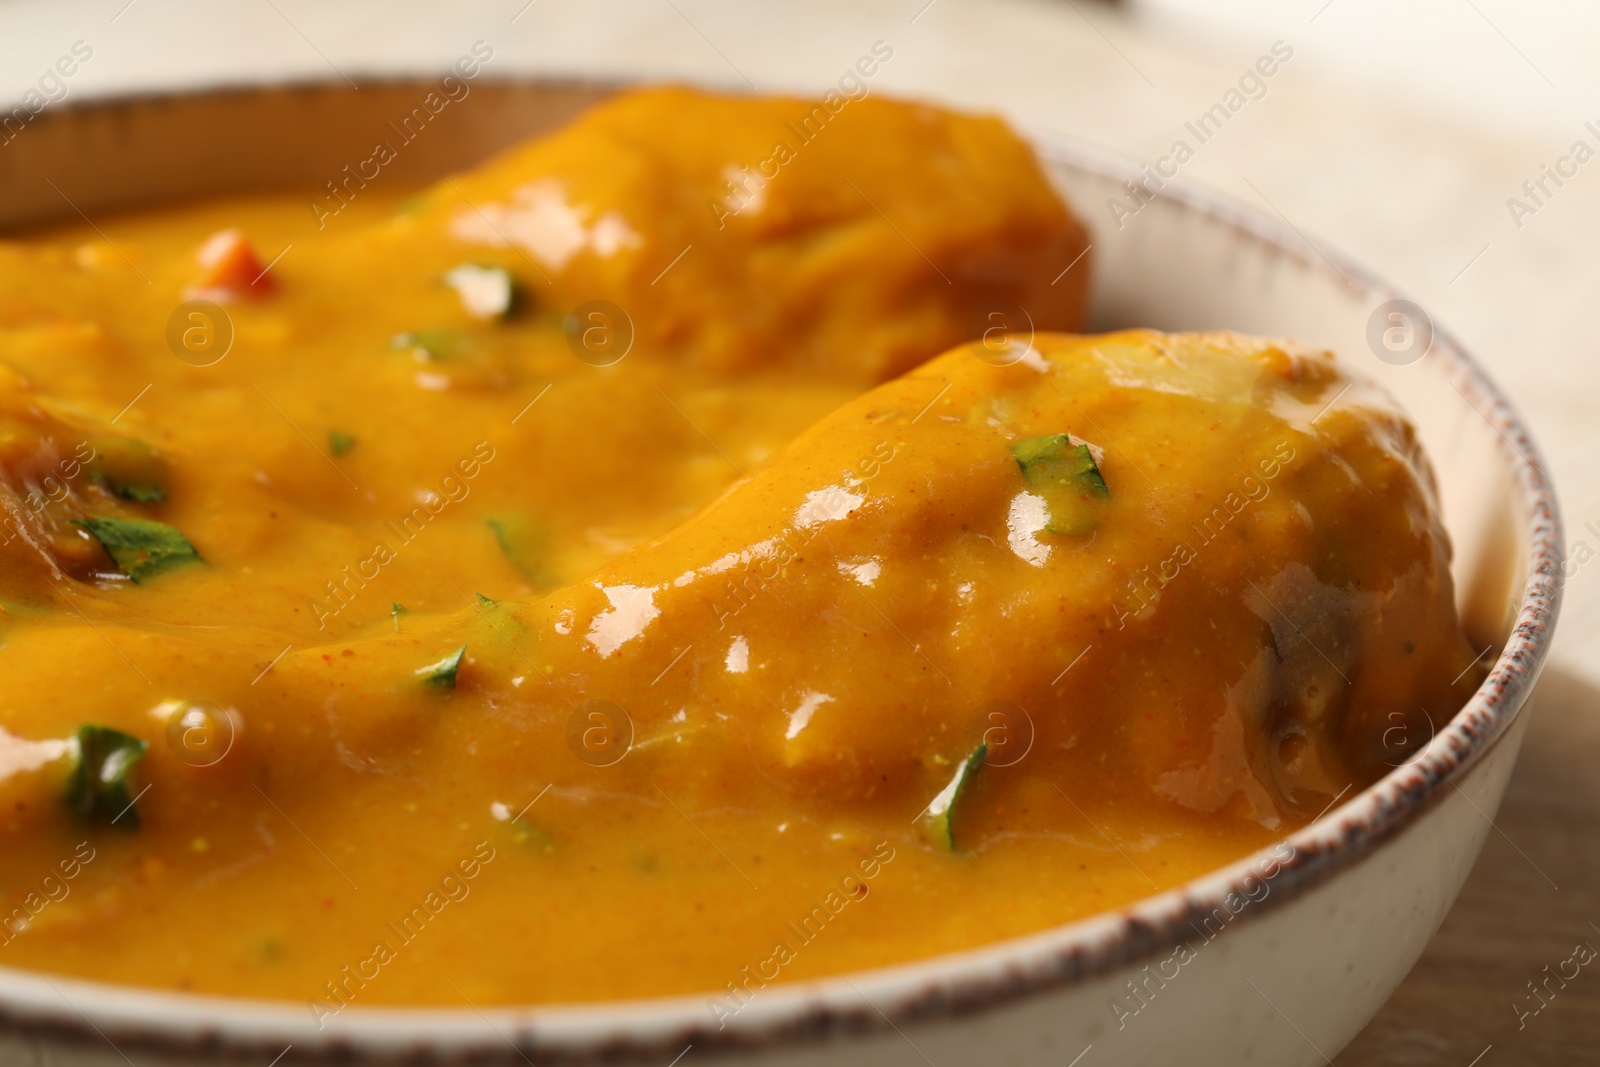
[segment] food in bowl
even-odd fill
[[[1481,677],[1457,620],[1432,478],[1412,430],[1390,400],[1319,351],[1226,333],[1073,335],[1086,303],[1088,239],[1022,144],[996,121],[874,99],[849,103],[808,141],[783,131],[810,104],[665,90],[623,95],[554,135],[400,203],[351,182],[337,216],[288,196],[185,206],[0,247],[6,531],[0,582],[8,908],[0,963],[143,985],[305,1001],[319,1022],[353,1005],[543,1003],[710,991],[722,1019],[770,982],[848,971],[979,945],[1095,913],[1194,877],[1271,842],[1378,775],[1461,704]],[[793,158],[762,170],[786,135]]]

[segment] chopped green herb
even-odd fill
[[[126,484],[120,483],[108,478],[106,484],[116,495],[131,501],[144,504],[160,502],[166,499],[166,491],[158,485],[134,483]]]
[[[87,724],[77,730],[78,760],[68,780],[67,801],[84,818],[101,819],[127,830],[136,829],[140,822],[127,776],[147,751],[147,742],[106,726]]]
[[[505,268],[491,265],[463,264],[445,273],[442,279],[456,291],[466,312],[474,318],[482,320],[502,319],[511,313],[518,301],[520,294],[515,277]]]
[[[1067,433],[1018,441],[1012,444],[1011,451],[1029,486],[1043,496],[1049,508],[1050,518],[1046,529],[1051,532],[1076,535],[1091,532],[1099,522],[1093,501],[1110,498],[1110,493],[1088,445],[1074,442]]]
[[[94,458],[84,466],[90,479],[121,498],[144,504],[159,502],[166,499],[165,483],[167,470],[165,460],[145,443],[135,438],[113,437],[93,440]]]
[[[465,351],[466,347],[466,338],[458,332],[446,330],[405,331],[390,338],[389,349],[396,351],[410,352],[415,359],[422,362],[437,362],[446,360]]]
[[[349,452],[355,447],[357,440],[353,435],[337,430],[331,430],[328,435],[330,450],[334,456],[341,456]]]
[[[550,542],[549,530],[541,523],[523,516],[506,516],[488,519],[487,523],[494,532],[502,550],[513,565],[531,585],[538,589],[552,588],[558,584],[548,565]]]
[[[511,838],[516,844],[526,846],[534,850],[550,853],[556,851],[556,839],[547,831],[538,825],[519,819],[512,822]]]
[[[481,593],[476,593],[475,596],[477,604],[482,607],[488,608],[492,608],[496,606],[497,602]]]
[[[403,605],[396,601],[391,603],[391,616],[394,622],[395,631],[400,632],[399,616],[407,611]]]
[[[415,674],[424,684],[444,689],[455,689],[457,674],[467,646],[463,645],[437,662],[418,669]]]
[[[951,781],[934,799],[918,818],[918,825],[925,839],[938,848],[950,852],[955,852],[954,818],[959,803],[986,758],[987,743],[980,743],[972,753],[961,763]]]
[[[101,544],[118,568],[137,584],[174,568],[204,561],[183,534],[172,526],[149,520],[99,517],[72,521],[85,529]]]
[[[396,217],[405,217],[421,211],[426,205],[429,198],[425,192],[408,198],[396,206],[395,213]]]

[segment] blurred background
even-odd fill
[[[1600,291],[1600,69],[1600,5],[1547,0],[1145,0],[812,0],[764,4],[726,0],[474,0],[467,2],[280,0],[109,0],[71,4],[13,0],[0,3],[0,95],[8,112],[78,42],[93,52],[53,93],[70,101],[192,87],[291,80],[348,80],[440,70],[480,38],[494,47],[493,77],[553,73],[633,79],[679,79],[766,90],[821,91],[877,39],[895,49],[873,90],[1002,112],[1021,128],[1091,141],[1130,158],[1153,163],[1265,53],[1292,54],[1180,174],[1288,221],[1319,249],[1343,253],[1390,280],[1479,356],[1532,424],[1562,497],[1571,549],[1562,625],[1517,775],[1471,882],[1428,953],[1369,1029],[1336,1059],[1343,1064],[1591,1064],[1600,1045],[1600,970],[1580,973],[1533,1017],[1529,989],[1579,944],[1600,944],[1600,855],[1600,566],[1587,563],[1600,546],[1600,376],[1590,315]]]

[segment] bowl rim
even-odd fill
[[[1483,683],[1420,753],[1278,842],[1181,885],[1084,919],[962,952],[766,988],[723,1027],[715,1027],[705,999],[720,992],[570,1005],[349,1007],[323,1028],[296,1002],[177,993],[0,966],[0,1029],[85,1043],[119,1043],[175,1055],[280,1055],[293,1046],[303,1057],[368,1061],[443,1055],[484,1061],[629,1062],[720,1049],[759,1049],[844,1035],[881,1034],[929,1018],[984,1012],[1157,957],[1187,939],[1199,921],[1267,879],[1274,890],[1232,916],[1251,923],[1366,858],[1415,822],[1476,766],[1515,721],[1546,660],[1561,600],[1562,527],[1556,495],[1539,448],[1504,393],[1452,334],[1435,324],[1432,350],[1423,358],[1498,432],[1496,444],[1513,477],[1527,576],[1511,631]],[[1323,241],[1313,245],[1296,227],[1207,187],[1177,178],[1165,180],[1157,195],[1182,210],[1207,217],[1366,298],[1397,299],[1399,290]],[[1119,184],[1143,178],[1138,161],[1079,140],[1018,123],[1018,131],[1044,161]],[[221,93],[333,87],[328,80],[312,79],[97,97],[72,106],[76,111]],[[493,81],[618,91],[634,84],[620,80],[509,75]]]

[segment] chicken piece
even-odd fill
[[[437,187],[401,228],[441,227],[458,241],[462,259],[479,249],[514,247],[534,298],[574,318],[572,330],[630,328],[640,345],[705,369],[734,372],[775,365],[813,369],[866,383],[882,381],[967,338],[998,330],[1025,337],[1035,329],[1077,330],[1086,311],[1088,235],[1047,180],[1030,148],[999,119],[874,98],[837,98],[834,106],[793,98],[752,98],[666,88],[628,93],[587,112],[569,126]],[[622,309],[628,326],[588,317],[598,300]]]

